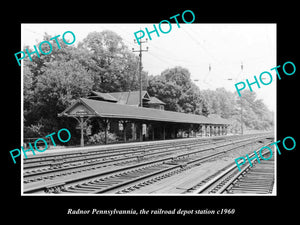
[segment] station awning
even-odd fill
[[[190,114],[170,111],[153,109],[149,108],[132,106],[114,103],[83,98],[80,98],[73,104],[57,116],[83,117],[81,116],[90,117],[112,118],[119,119],[139,120],[148,121],[165,122],[176,123],[195,124],[228,125],[230,124],[230,121],[222,118],[210,118],[200,115]]]

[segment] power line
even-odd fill
[[[31,29],[25,28],[23,29],[26,30],[32,33],[38,34],[39,35],[43,35],[41,36],[45,35],[38,32],[32,31]]]
[[[171,64],[171,63],[167,61],[168,60],[159,56],[155,55],[154,54],[149,52],[149,55],[167,64],[170,66],[174,66],[174,64]]]
[[[190,39],[192,39],[197,45],[201,47],[204,52],[206,52],[206,54],[210,56],[214,61],[218,62],[220,60],[218,60],[211,54],[209,52],[202,43],[191,35],[190,30],[189,33],[187,28],[185,28],[183,29]]]

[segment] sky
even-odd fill
[[[95,31],[112,30],[121,36],[128,48],[138,50],[140,46],[134,42],[135,37],[134,33],[140,30],[145,32],[144,42],[146,37],[149,40],[141,46],[144,50],[148,46],[148,52],[143,52],[142,58],[143,70],[148,72],[149,75],[158,75],[166,69],[178,66],[188,69],[195,84],[199,86],[200,90],[207,89],[215,90],[217,88],[223,87],[227,90],[236,93],[235,84],[239,82],[246,82],[247,78],[250,83],[254,82],[254,75],[258,78],[262,72],[267,71],[273,75],[273,82],[269,85],[264,85],[260,84],[260,89],[255,84],[251,86],[257,95],[257,98],[262,99],[269,109],[276,112],[276,78],[275,71],[269,70],[276,66],[276,24],[262,24],[258,23],[252,24],[244,24],[240,23],[236,24],[217,24],[211,23],[207,24],[195,23],[190,24],[180,23],[180,29],[176,23],[172,23],[172,28],[170,32],[166,34],[159,32],[159,38],[155,32],[150,33],[152,40],[148,37],[145,28],[152,32],[154,24],[158,27],[158,23],[149,24],[112,24],[58,24],[22,24],[21,26],[21,50],[26,44],[33,48],[33,44],[37,46],[43,40],[43,36],[45,32],[52,36],[61,35],[67,31],[72,31],[76,37],[75,45],[82,41],[91,32]],[[169,30],[169,26],[165,22],[161,28],[165,31]],[[264,83],[268,83],[269,79],[267,75]]]

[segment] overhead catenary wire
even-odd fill
[[[155,58],[160,61],[164,62],[166,64],[172,67],[174,66],[174,64],[169,62],[168,59],[164,58],[149,52],[149,55]]]
[[[198,46],[215,62],[219,62],[220,61],[216,59],[214,55],[210,53],[202,43],[191,35],[190,31],[189,30],[188,32],[189,28],[185,27],[183,29],[189,38]]]

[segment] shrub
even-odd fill
[[[42,136],[41,130],[43,127],[43,125],[42,124],[38,124],[36,125],[32,124],[29,126],[24,126],[24,138],[33,138]]]
[[[90,144],[104,144],[105,142],[105,132],[103,131],[101,131],[91,136],[89,136],[87,143]],[[108,132],[107,135],[108,143],[116,142],[118,141],[118,137],[113,133]]]

